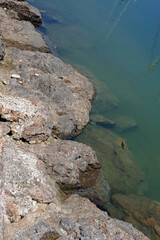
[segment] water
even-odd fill
[[[160,180],[160,104],[160,13],[159,15],[160,4],[160,0],[84,0],[34,0],[33,3],[40,9],[45,10],[44,17],[44,25],[46,29],[48,37],[53,40],[54,44],[59,55],[64,61],[69,63],[76,67],[83,72],[89,75],[96,84],[102,105],[95,104],[93,108],[93,113],[97,113],[113,120],[120,116],[125,116],[133,118],[136,122],[138,126],[137,130],[124,132],[116,129],[113,131],[126,141],[129,149],[132,153],[133,157],[144,176],[144,180],[140,190],[134,190],[152,199],[160,201],[160,190],[159,186]],[[95,134],[105,142],[105,135],[101,131],[100,127],[93,125],[87,128],[81,136],[77,139],[92,145],[95,149],[99,157],[103,159],[103,149],[99,150],[96,143],[94,143],[88,135]],[[105,99],[108,88],[119,100],[119,106],[116,108],[109,108]],[[102,164],[104,176],[108,166],[105,167],[104,160],[102,160]]]

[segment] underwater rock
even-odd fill
[[[121,116],[117,117],[115,120],[114,118],[116,125],[116,129],[121,132],[124,132],[136,129],[138,127],[136,121],[132,118],[130,117]]]
[[[101,115],[95,114],[94,114],[90,116],[91,120],[92,121],[99,125],[103,127],[110,128],[114,127],[115,126],[115,122]]]
[[[157,201],[152,200],[146,197],[137,195],[128,195],[128,196],[120,194],[116,194],[112,195],[112,201],[113,205],[117,208],[117,211],[121,210],[123,220],[124,220],[131,223],[136,227],[137,227],[142,231],[148,235],[151,239],[155,240],[159,240],[160,238],[160,203]]]
[[[92,125],[88,125],[87,129],[81,135],[76,138],[77,141],[83,142],[88,145],[92,147],[96,152],[99,161],[102,167],[103,173],[109,184],[113,192],[117,192],[129,193],[136,192],[138,187],[141,183],[143,179],[142,174],[135,162],[128,148],[126,142],[124,148],[121,147],[122,139],[120,138],[111,131],[106,128],[103,128],[97,125],[93,129]]]

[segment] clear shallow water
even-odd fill
[[[160,13],[159,15],[160,4],[160,0],[131,0],[118,1],[108,0],[45,0],[35,0],[33,3],[40,9],[47,11],[47,18],[44,17],[44,25],[47,31],[48,38],[53,39],[60,57],[65,61],[74,65],[84,67],[96,77],[101,83],[110,88],[111,92],[119,99],[119,107],[110,111],[104,101],[103,106],[96,106],[96,111],[106,117],[112,119],[118,116],[127,116],[135,119],[138,127],[135,131],[125,132],[118,132],[118,134],[125,139],[132,154],[136,162],[144,174],[145,180],[143,194],[155,200],[160,201],[160,135]]]

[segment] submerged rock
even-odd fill
[[[132,118],[131,117],[119,116],[119,117],[115,119],[116,127],[117,130],[121,132],[124,132],[136,129],[138,127],[136,121]]]
[[[90,124],[84,132],[75,139],[79,141],[89,145],[95,150],[98,158],[102,166],[103,173],[107,180],[113,192],[117,192],[130,193],[138,191],[138,187],[141,183],[143,181],[143,177],[141,172],[135,162],[128,148],[126,142],[124,148],[122,148],[122,139],[120,138],[111,131],[106,128],[103,128],[99,126],[94,126],[94,129]]]
[[[110,128],[114,127],[116,125],[114,121],[107,118],[101,115],[95,114],[93,115],[91,115],[91,121],[95,122],[97,124],[103,127]]]
[[[112,201],[113,205],[117,208],[117,211],[121,211],[121,217],[126,221],[131,223],[136,227],[137,227],[142,231],[148,235],[151,239],[155,240],[159,240],[160,238],[160,203],[157,201],[155,201],[143,196],[133,195],[128,195],[128,196],[120,194],[114,194],[112,197]]]

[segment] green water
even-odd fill
[[[133,118],[136,122],[138,126],[135,130],[122,132],[116,129],[113,131],[126,141],[134,160],[143,174],[144,179],[141,188],[134,191],[143,194],[152,199],[160,201],[160,130],[160,15],[159,11],[160,7],[160,0],[123,0],[45,0],[36,0],[31,2],[40,9],[44,10],[43,14],[44,18],[43,20],[47,35],[53,42],[52,46],[56,46],[55,50],[64,61],[71,64],[90,77],[98,89],[97,99],[100,98],[99,104],[95,102],[93,108],[93,113],[100,114],[110,119],[114,120],[120,116],[125,116]],[[89,125],[84,131],[82,135],[77,139],[92,145],[100,159],[102,158],[102,164],[104,175],[108,170],[109,166],[105,164],[103,150],[106,146],[102,149],[98,148],[99,145],[92,139],[91,134],[99,136],[100,141],[107,142],[107,129],[93,125]],[[108,87],[113,95],[118,99],[119,103],[118,107],[114,108],[108,107],[108,103],[105,98],[108,93]]]

